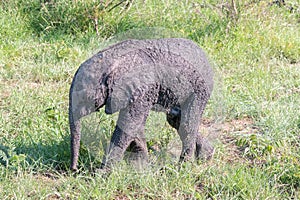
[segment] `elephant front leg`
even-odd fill
[[[148,158],[148,154],[146,141],[143,135],[137,137],[127,133],[123,130],[117,125],[110,142],[110,146],[103,159],[101,168],[109,168],[113,167],[116,163],[120,162],[124,156],[124,154],[127,149],[130,151],[129,158],[130,163],[134,166],[138,168],[144,167],[146,162],[147,164]]]
[[[129,155],[128,159],[131,164],[137,168],[141,168],[146,165],[146,164],[148,161],[148,152],[146,140],[144,133],[144,129],[146,122],[147,117],[148,115],[146,111],[145,114],[142,119],[142,123],[140,127],[139,133],[131,143],[128,149],[129,151]]]
[[[125,132],[117,125],[113,133],[110,143],[109,148],[106,153],[103,159],[101,167],[102,168],[108,167],[109,168],[113,166],[113,165],[121,160],[122,160],[124,153],[127,148],[132,141],[132,137]]]
[[[145,105],[137,103],[126,108],[121,110],[119,116],[116,128],[113,134],[109,148],[103,160],[102,167],[109,167],[118,162],[123,158],[125,152],[128,147],[132,150],[132,154],[129,159],[140,161],[139,162],[143,159],[143,160],[147,160],[148,155],[146,142],[144,134],[144,127],[150,108],[150,106]]]

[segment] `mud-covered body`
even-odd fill
[[[71,141],[72,159],[71,168],[76,169],[78,155],[80,136],[80,118],[98,110],[105,105],[105,113],[110,114],[120,111],[116,129],[112,138],[110,149],[103,164],[106,164],[121,159],[123,153],[130,144],[136,146],[137,153],[141,152],[141,156],[146,156],[146,148],[143,134],[143,130],[146,119],[150,110],[162,111],[166,112],[168,121],[172,126],[178,130],[180,136],[183,141],[183,147],[182,158],[191,156],[189,151],[194,151],[195,145],[197,149],[196,139],[201,141],[198,129],[202,113],[209,98],[213,87],[213,74],[205,55],[201,49],[189,39],[172,39],[148,40],[128,40],[114,45],[99,52],[82,64],[76,73],[73,80],[70,91],[70,100],[69,113],[71,133]],[[199,141],[199,149],[201,145]]]

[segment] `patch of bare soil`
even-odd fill
[[[260,129],[254,125],[253,119],[249,118],[244,118],[242,119],[237,119],[220,123],[216,123],[207,119],[203,119],[202,124],[199,129],[200,133],[205,138],[215,146],[215,154],[212,160],[213,164],[215,159],[217,162],[232,163],[242,163],[240,162],[251,164],[251,161],[243,156],[244,150],[236,144],[237,140],[237,134],[260,134]],[[181,142],[179,137],[174,137],[168,144],[167,148],[164,148],[158,145],[152,146],[151,150],[161,155],[166,154],[171,157],[171,159],[175,161],[178,160],[181,152]]]
[[[219,147],[216,153],[218,158],[222,161],[227,163],[231,163],[250,162],[243,157],[243,150],[236,145],[236,139],[235,134],[254,134],[260,132],[259,128],[255,126],[253,120],[250,118],[244,118],[242,119],[236,119],[231,121],[227,121],[222,123],[215,123],[208,120],[204,119],[200,128],[200,132],[206,137],[214,144]]]

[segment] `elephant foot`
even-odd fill
[[[206,160],[210,160],[213,156],[214,152],[214,148],[209,141],[209,140],[200,136],[198,136],[196,140],[196,144],[195,157],[197,160],[201,160],[205,161]]]
[[[193,151],[194,148],[190,147],[191,148],[186,148],[182,150],[182,152],[180,156],[179,162],[181,163],[182,162],[192,161],[193,157],[193,153],[194,149]]]
[[[112,172],[111,168],[103,167],[105,168],[99,167],[101,168],[94,169],[92,173],[92,175],[96,177],[96,176],[100,177],[99,176],[105,179],[106,179],[110,176]]]

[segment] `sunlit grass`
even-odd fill
[[[135,1],[128,11],[122,11],[122,7],[104,13],[99,24],[99,36],[96,35],[95,28],[85,12],[82,18],[78,18],[76,26],[68,24],[72,16],[79,16],[76,12],[81,9],[74,4],[61,15],[56,15],[60,10],[51,10],[53,15],[38,22],[48,13],[38,12],[40,1],[23,1],[1,1],[0,8],[0,185],[0,198],[5,199],[69,199],[187,199],[191,198],[208,199],[278,199],[299,198],[300,178],[299,143],[300,121],[300,51],[299,0],[289,1],[286,6],[280,7],[263,1],[247,4],[251,1],[239,1],[239,12],[238,20],[233,22],[227,15],[226,10],[218,9],[221,1],[192,2],[188,1]],[[102,42],[129,29],[148,26],[165,27],[174,34],[192,39],[205,49],[215,69],[216,81],[214,92],[204,115],[204,132],[211,133],[211,138],[216,147],[215,157],[210,162],[186,163],[179,169],[177,161],[180,150],[179,138],[171,127],[166,124],[164,114],[151,113],[146,125],[146,133],[150,154],[150,164],[142,171],[135,171],[123,161],[108,177],[92,173],[99,165],[103,151],[102,145],[96,152],[90,149],[88,140],[83,140],[79,165],[82,172],[74,177],[68,170],[69,161],[68,92],[73,75],[80,64],[103,46]],[[99,141],[107,142],[114,127],[117,116],[108,116],[101,112],[87,119],[90,123],[88,134],[101,134]],[[62,0],[56,8],[63,9],[70,2]],[[87,1],[86,6],[93,1]],[[53,23],[60,20],[60,24]]]

